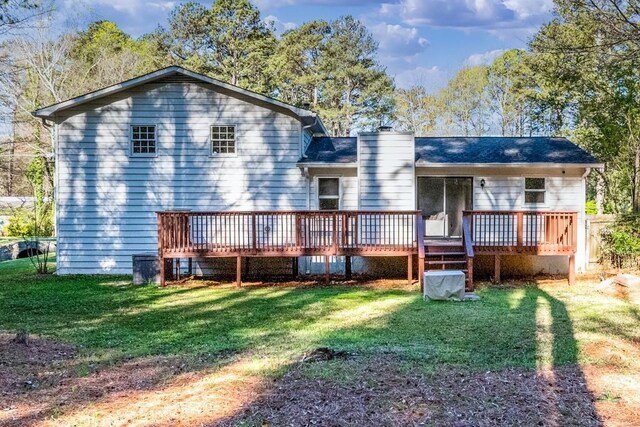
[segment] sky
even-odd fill
[[[540,26],[551,18],[553,0],[394,0],[378,1],[356,0],[251,0],[261,11],[263,19],[273,22],[279,32],[294,28],[304,22],[315,19],[331,20],[347,14],[355,16],[365,24],[379,44],[379,59],[400,88],[420,84],[433,91],[441,87],[463,66],[488,63],[507,49],[526,47],[527,42]],[[124,31],[136,37],[153,30],[159,25],[165,26],[170,12],[183,1],[149,0],[60,0],[59,11],[63,14],[76,14],[86,9],[85,18],[114,20]],[[211,5],[210,0],[201,3]]]

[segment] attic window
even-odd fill
[[[156,142],[156,125],[133,125],[131,128],[131,156],[155,156],[157,147]]]
[[[525,178],[525,204],[545,204],[546,184],[546,180],[543,176],[539,178]]]
[[[211,125],[211,140],[212,154],[214,155],[223,154],[221,155],[230,154],[236,154],[236,129],[235,125]]]

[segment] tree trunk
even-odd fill
[[[596,206],[598,215],[602,215],[604,212],[604,180],[601,173],[597,173],[596,196]]]
[[[635,158],[634,165],[633,176],[632,201],[633,214],[640,214],[640,144],[636,144],[635,151]]]

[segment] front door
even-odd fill
[[[418,201],[418,209],[422,211],[425,222],[425,236],[430,237],[460,237],[462,233],[462,211],[472,209],[472,201],[473,179],[466,177],[418,177],[417,181]]]

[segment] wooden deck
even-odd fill
[[[575,280],[575,254],[577,246],[577,212],[497,211],[464,211],[461,240],[425,241],[423,217],[419,211],[279,211],[257,212],[209,212],[170,211],[158,213],[158,253],[161,260],[161,283],[165,284],[167,264],[165,260],[176,260],[175,267],[179,275],[180,259],[188,259],[190,267],[192,258],[207,257],[236,257],[236,284],[241,285],[242,257],[278,257],[325,256],[325,277],[329,279],[329,256],[346,256],[346,276],[351,274],[351,256],[405,256],[407,260],[407,281],[413,283],[413,258],[417,255],[419,278],[421,286],[424,268],[454,268],[464,270],[467,276],[467,290],[473,290],[473,261],[475,255],[495,255],[495,278],[500,279],[500,256],[521,254],[538,255],[567,255],[569,262],[569,283]],[[446,249],[434,254],[429,248],[436,245],[448,244],[450,248],[459,247],[454,253]],[[428,259],[435,255],[438,259]]]
[[[325,275],[328,279],[330,256],[347,256],[347,270],[349,274],[351,256],[406,256],[408,265],[408,281],[412,282],[413,256],[420,254],[420,247],[424,248],[422,216],[419,211],[394,211],[384,212],[362,211],[310,211],[230,212],[158,212],[158,252],[161,259],[161,279],[164,285],[165,271],[164,259],[173,259],[203,257],[237,257],[237,284],[241,283],[241,263],[243,257],[280,257],[325,256]]]

